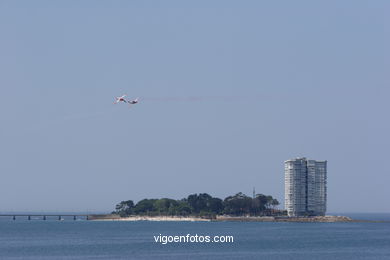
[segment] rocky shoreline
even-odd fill
[[[303,217],[271,217],[273,216],[266,217],[268,216],[262,217],[239,217],[221,216],[217,216],[216,221],[228,221],[251,222],[323,222],[327,223],[340,222],[356,222],[356,220],[354,220],[348,217],[344,216],[325,216]]]

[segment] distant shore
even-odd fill
[[[246,222],[316,222],[323,223],[346,222],[378,222],[376,221],[355,220],[345,216],[324,216],[302,217],[284,217],[264,216],[260,217],[252,216],[239,216],[241,217],[224,215],[220,216],[216,216],[216,218],[206,218],[191,216],[186,217],[180,216],[138,216],[120,217],[119,215],[111,214],[105,215],[93,215],[88,219],[95,221],[190,221],[188,222],[202,221],[211,222],[209,221],[218,222],[223,221]]]

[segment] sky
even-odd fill
[[[389,31],[389,4],[384,1],[102,1],[10,1],[0,0],[0,212],[21,211],[57,211],[110,212],[121,200],[165,197],[180,199],[194,193],[205,193],[222,198],[241,192],[251,196],[254,186],[257,192],[274,196],[284,205],[284,160],[299,157],[328,161],[328,212],[390,212],[390,188],[389,148],[390,144]],[[114,98],[123,94],[131,98],[140,97],[140,103],[130,108],[125,104],[113,105]]]

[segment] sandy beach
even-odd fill
[[[96,215],[94,216],[90,216],[90,220],[99,221],[187,221],[191,222],[200,221],[212,221],[209,219],[202,218],[196,217],[190,217],[170,216],[134,216],[124,217],[122,218],[116,215]]]
[[[89,216],[89,220],[98,221],[187,221],[191,222],[200,221],[206,222],[213,221],[225,221],[248,222],[329,222],[354,222],[358,221],[345,216],[327,216],[305,217],[282,217],[264,216],[260,217],[246,216],[248,217],[243,216],[239,217],[226,215],[218,216],[214,219],[209,219],[197,217],[165,216],[137,216],[121,217],[117,215],[111,214],[105,215],[93,215]]]

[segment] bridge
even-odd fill
[[[91,218],[93,218],[93,215],[83,214],[0,214],[0,217],[12,217],[13,220],[16,220],[17,217],[23,217],[29,219],[27,220],[31,220],[32,217],[41,217],[43,221],[44,220],[47,220],[48,217],[57,217],[59,221],[64,219],[61,217],[73,217],[73,220],[76,220],[78,218],[82,218],[88,220]]]

